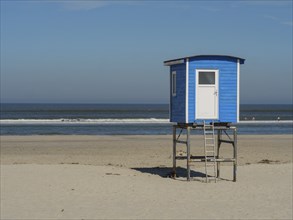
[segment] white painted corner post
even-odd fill
[[[188,99],[189,93],[189,60],[190,59],[186,58],[186,90],[185,105],[185,122],[188,123],[189,119],[188,112],[189,114],[188,110],[189,104],[189,97]]]
[[[240,118],[240,59],[238,59],[237,62],[237,123],[239,122]]]

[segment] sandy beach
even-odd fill
[[[238,169],[237,182],[232,182],[232,164],[225,164],[221,165],[221,179],[216,183],[203,183],[199,181],[193,181],[187,182],[184,176],[176,179],[166,178],[172,165],[172,139],[170,135],[150,136],[76,136],[72,135],[64,136],[0,136],[1,140],[1,219],[292,219],[292,135],[239,135],[238,140]],[[197,155],[203,153],[202,136],[193,136],[191,146],[192,154]],[[221,150],[221,155],[228,155],[232,153],[231,145],[222,145]],[[183,176],[185,171],[185,162],[177,163]],[[191,168],[195,172],[201,169],[201,165],[197,164]],[[185,152],[184,146],[177,151]]]

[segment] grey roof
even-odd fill
[[[227,55],[196,55],[192,56],[189,56],[175,59],[164,61],[164,65],[167,65],[168,67],[168,63],[174,62],[187,59],[188,57],[188,59],[193,58],[200,58],[198,59],[202,58],[203,59],[208,58],[212,58],[212,57],[217,59],[221,58],[223,59],[228,58],[238,60],[238,59],[240,60],[240,64],[244,64],[245,59],[239,57]],[[169,64],[172,65],[174,64]]]

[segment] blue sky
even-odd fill
[[[163,66],[164,60],[199,54],[222,54],[238,56],[246,59],[246,63],[241,66],[241,103],[269,104],[292,103],[292,1],[142,1],[1,1],[1,102],[44,102],[79,103],[168,103],[169,92],[168,67]]]

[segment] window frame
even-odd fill
[[[171,93],[173,97],[175,97],[177,92],[177,82],[176,82],[177,80],[176,71],[172,71],[171,76]]]
[[[198,85],[201,86],[215,85],[216,83],[216,71],[214,70],[210,70],[212,71],[207,70],[203,71],[202,70],[198,71]],[[201,76],[203,76],[208,73],[213,73],[213,80],[212,78],[213,82],[211,83],[202,83],[201,80]]]

